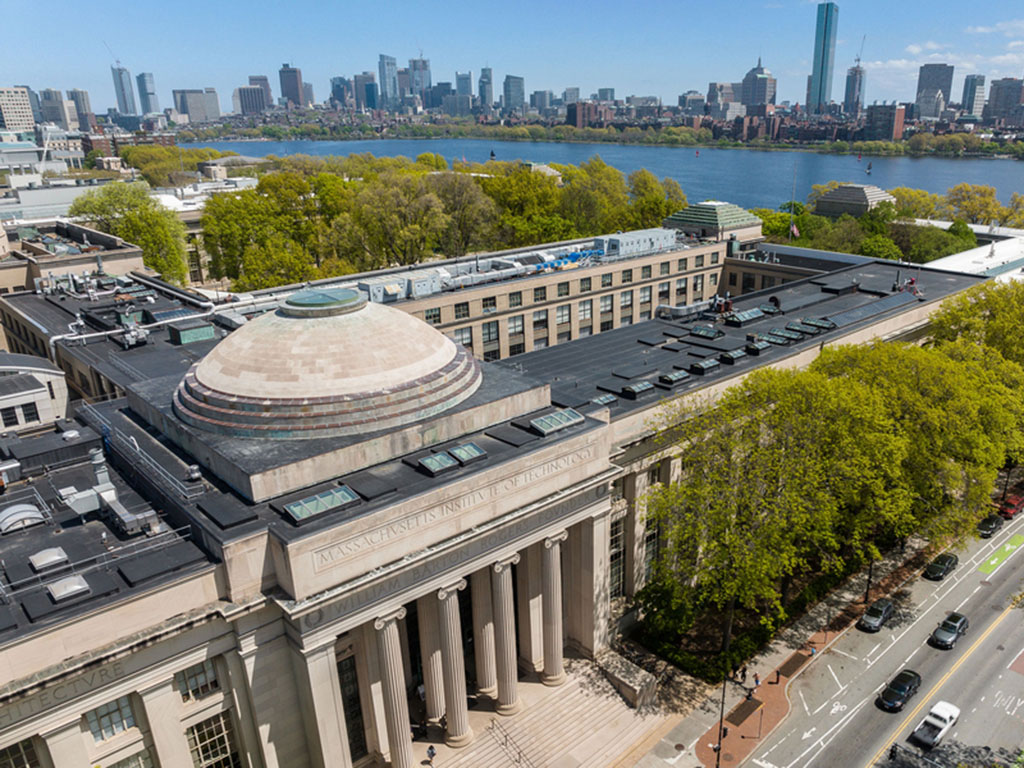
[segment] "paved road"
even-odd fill
[[[934,756],[964,757],[966,747],[990,747],[994,755],[1015,756],[1024,746],[1024,622],[1021,609],[1009,609],[1011,596],[1024,590],[1024,518],[1007,523],[993,539],[973,541],[961,551],[959,568],[940,583],[916,578],[895,595],[897,613],[880,633],[870,634],[851,628],[827,652],[819,655],[789,687],[792,713],[754,753],[746,764],[763,768],[794,768],[890,765],[886,752],[894,741],[907,749],[906,755],[919,752],[906,738],[934,702],[945,699],[962,708],[961,718]],[[887,713],[874,704],[878,691],[904,667],[917,671],[923,678],[921,689],[901,713]],[[970,629],[953,650],[938,650],[925,643],[933,628],[950,611],[961,611],[970,618]]]

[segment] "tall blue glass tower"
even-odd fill
[[[821,2],[817,8],[817,21],[814,48],[812,73],[809,80],[807,99],[807,109],[810,114],[820,114],[827,113],[831,99],[834,65],[834,61],[839,9],[835,2]]]

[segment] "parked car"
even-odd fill
[[[1013,518],[1024,509],[1024,493],[1016,493],[1007,495],[998,505],[999,509],[998,514],[1008,520]]]
[[[942,580],[958,566],[958,559],[957,555],[950,553],[945,553],[936,557],[926,568],[924,572],[924,577],[933,580]]]
[[[858,622],[857,626],[862,630],[872,632],[879,631],[882,627],[892,616],[894,612],[894,606],[891,600],[887,598],[881,598],[870,605]]]
[[[957,721],[960,713],[959,708],[949,702],[939,701],[931,710],[912,733],[910,738],[924,748],[929,749],[936,746]]]
[[[919,690],[921,683],[921,676],[913,670],[905,669],[898,674],[879,694],[878,701],[880,706],[889,711],[900,711],[905,705]]]
[[[933,632],[930,639],[931,643],[938,648],[949,649],[953,648],[960,636],[966,634],[969,624],[967,617],[957,612],[951,612],[938,626]]]
[[[983,519],[976,527],[981,538],[991,538],[999,529],[1004,524],[1004,518],[997,514],[992,514]]]

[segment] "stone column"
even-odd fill
[[[493,617],[489,574],[486,569],[480,569],[471,575],[472,615],[475,661],[478,693],[492,698],[496,695],[497,687],[495,661],[495,646]]]
[[[522,707],[518,695],[518,673],[515,634],[515,620],[512,577],[512,565],[519,562],[521,556],[517,553],[510,557],[493,565],[491,578],[492,588],[492,603],[494,618],[494,635],[496,650],[498,702],[496,706],[497,713],[503,715],[512,715]]]
[[[82,718],[78,718],[72,722],[45,733],[41,734],[53,768],[86,768],[88,764],[86,760],[86,738],[92,739],[91,735],[88,737],[84,736],[82,728]]]
[[[241,747],[247,759],[247,764],[253,768],[264,768],[257,730],[253,713],[251,694],[241,658],[236,651],[232,650],[224,654],[224,663],[227,673],[231,696],[235,704],[241,739]]]
[[[402,665],[401,644],[398,632],[397,621],[405,617],[406,611],[404,607],[392,613],[375,619],[373,626],[377,631],[376,635],[381,671],[387,735],[390,749],[390,757],[392,768],[411,768],[414,764],[408,708]]]
[[[588,658],[592,658],[608,646],[610,614],[609,591],[609,562],[610,508],[606,506],[592,517],[582,521],[571,527],[566,547],[571,562],[567,571],[570,576],[571,586],[568,604],[568,640],[575,649]]]
[[[313,648],[302,648],[293,640],[293,668],[298,687],[299,701],[303,713],[302,722],[305,729],[311,765],[317,768],[351,765],[343,723],[344,718],[337,669],[337,662],[333,638],[328,644]]]
[[[561,561],[561,542],[567,539],[567,530],[544,539],[542,576],[543,594],[543,636],[544,658],[541,680],[545,685],[556,686],[565,682],[566,678],[563,666],[563,623]]]
[[[172,678],[152,688],[139,692],[157,760],[161,766],[191,765],[192,760],[181,721],[182,698]]]
[[[441,653],[436,605],[434,596],[429,594],[417,600],[417,610],[422,663],[424,680],[426,712],[428,721],[438,723],[445,712],[442,658]]]
[[[542,601],[541,566],[543,543],[539,541],[520,551],[521,559],[516,570],[518,611],[516,625],[519,640],[518,647],[519,663],[522,668],[540,673],[543,667]]]
[[[464,746],[472,741],[473,733],[468,721],[468,712],[461,626],[458,599],[458,592],[466,587],[465,578],[438,591],[438,619],[441,643],[446,717],[447,726],[445,740],[446,745],[456,748]]]

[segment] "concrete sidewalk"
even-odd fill
[[[775,640],[747,664],[746,684],[730,680],[725,683],[724,723],[729,732],[722,740],[721,756],[716,755],[722,699],[722,686],[693,686],[693,699],[689,702],[675,702],[678,715],[654,740],[638,745],[629,755],[631,762],[618,762],[620,766],[633,765],[646,768],[714,766],[718,764],[730,768],[741,765],[788,715],[790,704],[788,697],[789,683],[798,676],[853,625],[863,611],[867,571],[853,575],[798,620],[781,632]],[[903,553],[895,551],[874,566],[870,600],[889,593],[917,573],[924,564],[925,540],[911,540]],[[755,686],[755,674],[761,683]]]

